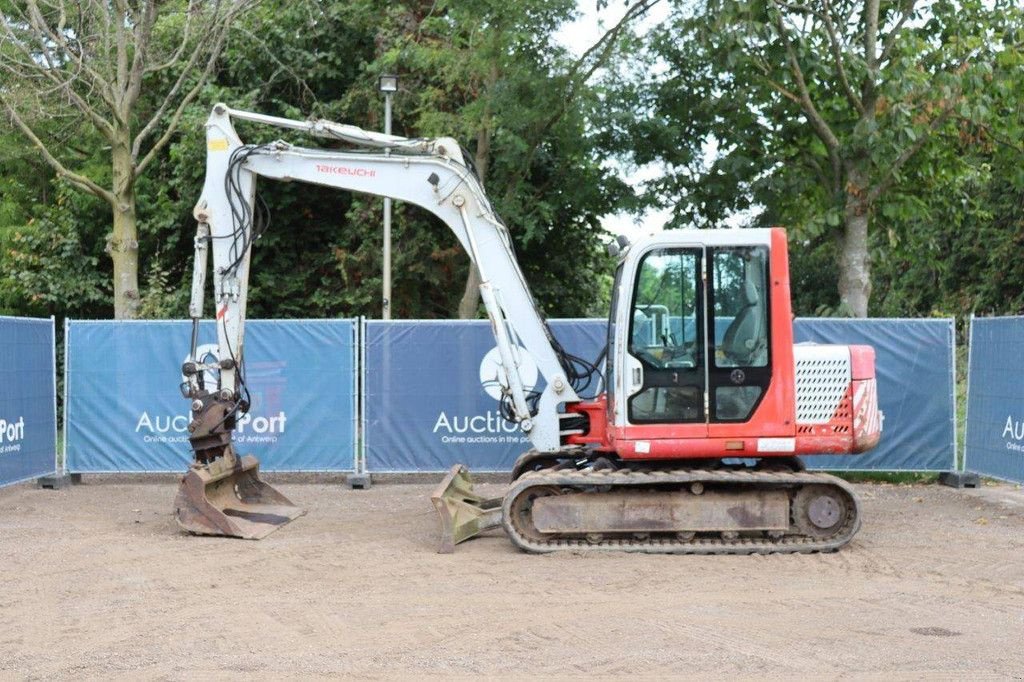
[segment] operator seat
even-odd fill
[[[752,356],[758,350],[765,336],[764,324],[765,318],[757,285],[748,279],[744,282],[743,293],[745,304],[730,324],[723,337],[721,348],[725,353],[725,363],[729,366],[748,366],[752,364]]]

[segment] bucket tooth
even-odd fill
[[[248,455],[238,458],[232,454],[207,464],[194,464],[183,478],[175,500],[175,517],[180,528],[194,534],[227,536],[248,539],[261,539],[280,527],[307,513],[274,488],[260,479],[258,474],[259,462],[254,456]]]
[[[464,465],[455,464],[430,497],[441,521],[441,540],[438,552],[446,554],[453,553],[455,545],[501,524],[501,506],[503,498],[485,498],[473,492],[473,482],[468,470]]]

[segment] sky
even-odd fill
[[[607,7],[598,12],[596,0],[578,0],[579,19],[563,27],[557,36],[559,41],[578,56],[598,40],[607,28],[613,26],[623,15],[628,5],[625,0],[609,0]],[[671,216],[671,210],[651,210],[639,216],[623,213],[605,216],[602,220],[603,227],[612,235],[624,234],[632,240],[661,230]],[[642,167],[635,172],[623,167],[616,168],[621,177],[633,186],[661,175],[661,168],[655,165]],[[637,31],[656,24],[667,18],[669,11],[669,3],[663,0],[652,8],[644,18],[637,23]]]

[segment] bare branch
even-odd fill
[[[617,38],[633,20],[646,14],[655,5],[661,0],[639,0],[629,7],[620,20],[580,56],[567,73],[567,79],[575,85],[581,82],[585,82],[604,62],[607,56],[615,44]],[[581,80],[577,78],[580,71],[595,53],[599,54]]]
[[[134,53],[131,67],[127,76],[124,103],[126,110],[131,110],[139,96],[144,74],[144,66],[149,53],[152,32],[156,17],[156,2],[146,2],[142,10],[142,14],[136,18],[136,22],[133,32]]]
[[[879,11],[879,0],[866,0],[862,17],[864,26],[864,57],[867,71],[861,86],[861,100],[868,115],[873,115],[877,100],[877,88],[879,65],[877,50],[877,42]]]
[[[830,0],[822,0],[826,10],[822,14],[824,24],[829,37],[830,46],[840,82],[849,102],[862,116],[865,112],[864,105],[855,93],[849,83],[844,65],[841,46],[831,15],[832,9]]]
[[[773,89],[777,92],[798,105],[804,104],[801,98],[780,84],[765,75],[765,80],[769,85]]]
[[[801,108],[815,132],[825,145],[829,156],[834,178],[838,181],[841,176],[840,142],[816,107],[813,102],[795,51],[788,37],[788,33],[784,24],[781,12],[777,12],[775,17],[777,30],[786,50],[790,70],[798,87]]]
[[[73,172],[67,168],[49,152],[45,145],[30,127],[24,121],[13,106],[4,96],[0,90],[0,100],[15,126],[25,135],[40,152],[47,163],[61,176],[78,188],[94,195],[108,202],[112,207],[116,202],[113,194],[87,177]]]
[[[28,18],[31,26],[36,31],[59,47],[64,54],[74,61],[79,70],[78,77],[89,80],[106,104],[113,109],[115,105],[113,84],[96,71],[89,63],[82,52],[69,44],[65,35],[61,32],[52,31],[40,9],[36,0],[29,0],[28,4],[29,12]],[[85,32],[84,27],[85,11],[80,9],[78,15],[79,21],[76,33],[79,43],[83,40]],[[56,65],[53,60],[51,52],[47,47],[44,40],[40,40],[41,51],[46,58],[50,69],[54,69]],[[105,17],[108,11],[104,9],[102,13]]]
[[[803,103],[800,97],[770,77],[770,70],[763,60],[756,55],[752,55],[756,67],[761,71],[764,78],[771,88],[791,101],[799,105]]]
[[[829,149],[839,150],[840,142],[816,108],[811,98],[802,69],[791,42],[788,38],[788,32],[784,24],[781,12],[776,17],[776,27],[787,52],[787,60],[790,70],[798,87],[799,95],[799,100],[806,116],[818,135]]]
[[[155,73],[166,69],[172,66],[178,62],[185,50],[190,43],[191,38],[192,18],[195,13],[195,6],[196,0],[190,0],[188,5],[185,10],[185,22],[182,31],[182,37],[177,47],[170,57],[164,62],[160,64],[145,67],[144,73]]]
[[[827,19],[823,13],[805,5],[799,5],[781,2],[775,4],[793,12],[810,15],[816,17],[824,22]]]
[[[864,38],[865,42],[865,60],[870,77],[873,82],[877,75],[878,67],[877,41],[880,0],[866,0],[863,18],[864,18],[865,34]]]
[[[103,135],[109,139],[112,135],[112,128],[107,120],[102,117],[91,104],[75,91],[73,84],[75,78],[81,75],[79,70],[65,78],[60,77],[58,66],[50,52],[44,49],[40,53],[41,58],[45,60],[45,64],[40,64],[34,57],[28,46],[19,39],[7,23],[3,22],[2,26],[11,44],[22,54],[26,61],[22,63],[24,70],[20,72],[14,69],[9,59],[4,66],[10,72],[21,80],[28,80],[32,78],[43,78],[54,84],[54,90],[59,90],[65,94],[75,107],[85,114]]]
[[[305,78],[279,58],[264,39],[251,31],[243,25],[239,25],[237,29],[240,33],[255,44],[265,47],[267,52],[267,57],[271,59],[278,67],[270,76],[264,79],[263,84],[265,91],[271,91],[276,84],[278,75],[285,72],[306,94],[316,107],[319,102],[318,97]]]
[[[924,145],[931,137],[951,116],[959,98],[954,98],[947,102],[940,112],[931,122],[926,130],[910,145],[901,152],[885,171],[881,179],[873,185],[867,193],[866,198],[869,204],[877,200],[894,182],[899,171]]]
[[[127,88],[128,68],[128,48],[125,22],[128,11],[124,0],[114,0],[113,4],[114,16],[114,33],[116,41],[116,91],[119,96],[119,106],[115,108],[115,114],[120,118],[122,123],[127,123],[127,112],[121,110],[124,105],[123,96]]]
[[[546,133],[564,116],[569,104],[575,97],[578,87],[588,81],[598,69],[602,67],[614,48],[618,38],[631,22],[647,13],[659,0],[639,0],[629,7],[618,22],[607,31],[574,62],[563,79],[569,83],[564,96],[552,114],[532,131],[532,140],[524,161],[508,186],[507,195],[511,195],[516,189],[520,180],[528,171],[534,157]]]
[[[883,41],[883,49],[879,61],[884,62],[889,59],[898,39],[901,30],[905,23],[913,14],[916,0],[905,0],[908,4],[903,10],[896,24]]]
[[[219,58],[225,41],[230,30],[230,22],[234,14],[229,12],[223,21],[213,44],[210,48],[205,67],[198,80],[188,93],[181,99],[170,120],[163,135],[158,139],[136,167],[136,175],[141,175],[155,157],[169,141],[171,137],[176,131],[179,121],[185,110],[206,84]],[[144,138],[150,134],[165,111],[183,80],[179,78],[175,85],[175,90],[166,97],[162,103],[160,108],[143,131],[135,139],[132,150],[133,158],[137,158]]]
[[[172,117],[172,123],[168,132],[173,134],[176,123],[184,109],[194,98],[206,83],[220,54],[225,40],[235,18],[246,10],[251,3],[245,2],[234,2],[221,15],[220,11],[221,3],[216,3],[214,14],[208,23],[214,30],[212,47],[209,39],[198,41],[172,87],[163,98],[159,107],[135,138],[132,145],[132,158],[138,159],[143,143],[155,130],[166,113],[173,104],[203,53],[208,52],[207,62],[198,82],[186,96]],[[160,149],[169,137],[166,133],[153,149]],[[153,156],[153,150],[149,151],[147,158]]]

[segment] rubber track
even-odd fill
[[[859,500],[851,487],[844,481],[829,474],[805,472],[702,470],[687,469],[636,471],[620,469],[612,471],[539,471],[525,473],[515,482],[504,498],[502,520],[503,525],[513,543],[525,551],[539,553],[568,550],[637,552],[668,554],[763,554],[833,552],[847,544],[861,527]],[[808,485],[827,485],[841,489],[851,500],[846,522],[831,536],[824,538],[788,534],[776,539],[766,538],[745,538],[697,537],[688,541],[671,538],[610,538],[594,544],[583,538],[553,539],[547,542],[537,542],[524,537],[514,523],[511,508],[515,499],[529,488],[548,486],[579,488],[595,486],[622,486],[626,487],[673,484],[686,485],[694,482],[724,484],[747,488],[790,488]]]

